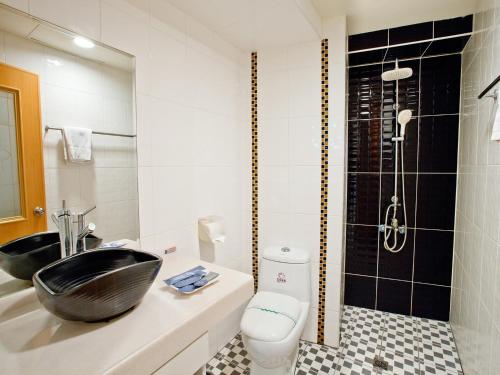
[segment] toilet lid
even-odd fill
[[[281,341],[290,333],[295,326],[300,315],[301,309],[299,301],[291,296],[270,292],[266,292],[262,291],[257,293],[250,301],[242,317],[241,326],[242,333],[251,338],[257,340],[269,342]]]

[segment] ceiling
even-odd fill
[[[250,51],[314,40],[321,37],[321,20],[331,17],[347,15],[348,34],[353,34],[423,22],[462,16],[473,13],[477,0],[282,0],[164,0],[193,17],[227,41],[241,50]]]
[[[242,50],[249,51],[315,40],[321,36],[321,21],[310,0],[167,0],[173,5],[193,17],[227,41]]]
[[[321,18],[326,18],[333,16],[344,14],[347,16],[347,26],[349,34],[354,34],[423,22],[463,16],[474,13],[476,0],[358,0],[312,0],[313,4]]]

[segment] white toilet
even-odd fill
[[[286,375],[294,373],[298,353],[299,341],[305,325],[309,309],[311,292],[309,254],[305,251],[297,248],[277,247],[270,247],[265,249],[259,265],[259,285],[257,293],[250,301],[242,317],[241,326],[243,341],[251,359],[250,374],[255,375]]]

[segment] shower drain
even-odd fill
[[[383,359],[383,358],[379,356],[375,356],[373,360],[373,366],[376,367],[380,368],[384,370],[388,370],[388,362]]]

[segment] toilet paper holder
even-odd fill
[[[206,242],[215,244],[216,243],[224,243],[226,236],[224,220],[222,217],[215,215],[212,215],[204,217],[198,219],[198,235],[200,240]]]

